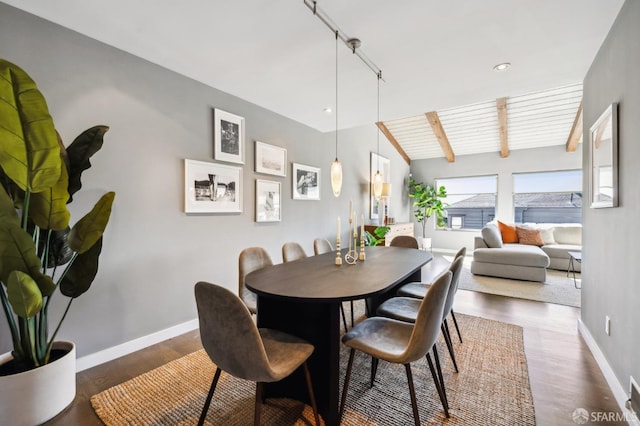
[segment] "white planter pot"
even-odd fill
[[[421,249],[424,250],[431,250],[432,248],[432,239],[429,237],[422,237],[421,240]]]
[[[5,376],[0,376],[0,403],[1,423],[16,426],[32,426],[41,424],[56,416],[72,402],[76,393],[76,354],[75,345],[71,342],[62,341],[54,343],[53,348],[67,350],[69,351],[61,358],[41,367],[21,373]],[[0,364],[12,360],[11,353],[0,356]]]

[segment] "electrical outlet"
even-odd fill
[[[607,316],[605,316],[605,333],[608,335],[610,335],[610,318],[607,314]]]

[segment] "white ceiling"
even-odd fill
[[[362,39],[361,49],[382,71],[380,120],[387,121],[438,111],[580,83],[621,7],[624,0],[408,0],[400,2],[377,0],[319,0],[317,4],[348,36]],[[8,4],[32,13],[298,121],[322,131],[335,130],[335,116],[327,115],[322,109],[335,104],[335,39],[333,34],[309,9],[302,0],[182,0],[112,0],[103,2],[82,0],[2,0]],[[376,100],[377,76],[341,43],[339,49],[339,128],[345,128],[374,123],[377,119]],[[513,65],[502,73],[494,72],[493,66],[506,60]]]

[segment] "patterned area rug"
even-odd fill
[[[446,419],[425,360],[412,364],[421,421],[425,425],[535,425],[534,409],[529,382],[521,327],[481,318],[457,314],[464,343],[453,340],[460,372],[455,374],[445,346],[440,341],[439,352],[442,360],[451,418]],[[98,416],[107,426],[124,425],[196,425],[215,369],[204,350],[199,350],[91,397],[91,402]],[[369,387],[370,358],[359,353],[355,360],[343,421],[344,425],[401,425],[414,424],[404,367],[381,362],[374,388]],[[207,419],[208,425],[252,425],[255,385],[222,373]],[[313,414],[311,408],[299,402],[288,399],[267,399],[262,411],[262,425],[313,425]],[[344,375],[348,354],[344,346],[341,357]]]

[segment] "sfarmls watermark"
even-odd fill
[[[575,423],[581,425],[591,422],[595,423],[616,422],[638,422],[638,418],[635,414],[627,412],[623,413],[622,412],[602,411],[596,411],[590,412],[583,408],[578,408],[572,413],[572,418]]]

